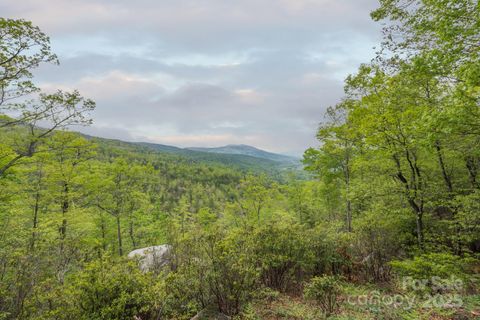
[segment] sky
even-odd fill
[[[93,114],[94,124],[79,131],[93,135],[130,141],[142,141],[186,147],[212,147],[230,144],[247,144],[271,151],[300,156],[306,148],[318,145],[314,136],[327,107],[336,104],[343,97],[343,81],[348,74],[354,73],[360,64],[372,60],[381,37],[381,25],[370,20],[369,13],[378,6],[376,0],[73,0],[1,0],[0,16],[30,20],[50,36],[53,50],[60,58],[60,65],[42,65],[35,73],[36,83],[45,91],[78,89],[83,95],[96,101],[97,107]]]

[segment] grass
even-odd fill
[[[339,300],[339,309],[337,313],[327,318],[333,320],[426,320],[459,320],[480,319],[480,295],[477,294],[459,297],[462,304],[458,306],[446,305],[436,305],[424,297],[416,296],[415,303],[409,308],[404,308],[405,304],[394,306],[394,304],[382,303],[396,294],[386,289],[382,289],[372,286],[359,286],[347,285],[345,289],[345,293]],[[235,319],[250,320],[317,320],[327,319],[318,306],[300,296],[292,296],[284,294],[274,294],[270,293],[267,298],[258,298],[246,307],[244,313]],[[365,296],[369,299],[373,297],[378,300],[366,300],[374,303],[348,303],[348,297],[358,297]],[[437,300],[443,303],[447,300]],[[354,299],[349,301],[359,301]]]

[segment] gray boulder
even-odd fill
[[[140,269],[144,272],[158,270],[163,267],[170,263],[171,259],[171,251],[172,247],[167,244],[162,245],[154,246],[133,250],[128,254],[128,258],[133,259],[138,259]]]

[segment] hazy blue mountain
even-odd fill
[[[268,152],[254,147],[252,146],[240,144],[241,145],[228,145],[221,147],[209,148],[205,148],[195,147],[187,148],[188,150],[221,154],[244,155],[270,160],[283,163],[289,163],[294,164],[299,162],[299,159],[297,158],[285,155]]]
[[[143,142],[127,142],[119,140],[102,138],[82,135],[88,139],[94,140],[100,147],[113,148],[127,152],[134,152],[154,154],[177,157],[179,161],[190,161],[224,165],[248,171],[263,172],[268,172],[273,175],[294,171],[298,175],[303,174],[302,165],[300,159],[293,157],[269,152],[247,145],[229,145],[217,148],[181,148],[167,145]]]

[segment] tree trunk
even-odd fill
[[[67,220],[66,215],[69,209],[69,205],[68,192],[69,192],[68,183],[64,182],[63,198],[61,207],[63,220],[62,218],[62,223],[59,229],[60,235],[60,251],[61,255],[63,255],[65,244],[66,235],[67,229]]]
[[[102,213],[101,220],[101,229],[102,243],[102,247],[103,251],[106,251],[106,227],[104,218]]]
[[[119,246],[118,249],[119,255],[122,256],[123,254],[122,238],[121,234],[121,231],[120,216],[118,212],[115,216],[116,216],[117,231],[118,245]]]
[[[453,186],[450,175],[448,175],[443,157],[442,152],[441,146],[439,141],[436,141],[435,145],[437,153],[439,164],[441,169],[445,184],[449,193],[447,198],[451,200],[454,196],[453,190]],[[455,253],[458,255],[462,254],[461,228],[460,224],[455,220],[455,238],[456,236],[455,242],[456,248],[454,248]],[[451,204],[452,213],[452,217],[455,219],[456,214],[458,210],[458,206],[454,204]],[[473,176],[473,181],[472,185],[476,184],[475,183],[475,176]],[[468,161],[467,163],[467,169],[468,167]],[[472,176],[471,179],[472,182]]]
[[[136,243],[134,235],[134,228],[133,223],[131,220],[129,223],[129,235],[134,249],[135,247],[136,249]]]
[[[350,157],[348,153],[348,151],[345,158],[345,165],[344,170],[346,189],[346,220],[347,230],[348,232],[352,232],[352,213],[350,195]]]
[[[346,218],[347,230],[348,232],[352,232],[352,218],[351,201],[349,200],[347,200],[346,209]]]
[[[475,163],[475,159],[472,157],[470,156],[466,158],[466,165],[469,175],[469,179],[473,189],[478,188],[479,188],[479,185],[477,181],[477,167]]]
[[[417,182],[418,180],[416,176],[419,172],[419,169],[408,159],[412,173],[412,188],[404,175],[402,170],[400,161],[397,156],[393,156],[397,169],[397,173],[395,178],[403,184],[405,188],[405,194],[408,200],[408,202],[415,214],[416,220],[416,228],[417,242],[419,247],[423,248],[424,235],[423,214],[423,204],[420,199],[420,204],[421,205],[417,204],[415,196],[412,195],[412,190],[416,196],[418,189]]]
[[[11,160],[6,164],[0,168],[0,177],[4,176],[7,170],[15,165],[18,161],[24,157],[23,155],[17,155],[16,157]]]
[[[438,160],[442,174],[445,184],[450,194],[451,196],[453,192],[453,185],[450,177],[447,172],[443,156],[441,146],[439,141],[435,141],[435,146],[437,153]]]
[[[35,195],[35,203],[34,208],[33,223],[33,227],[31,244],[31,248],[32,252],[34,250],[37,236],[38,220],[39,207],[40,197],[40,192],[38,189]]]
[[[416,224],[417,242],[419,247],[423,249],[424,239],[424,232],[423,217],[423,213],[419,212],[416,217]]]

